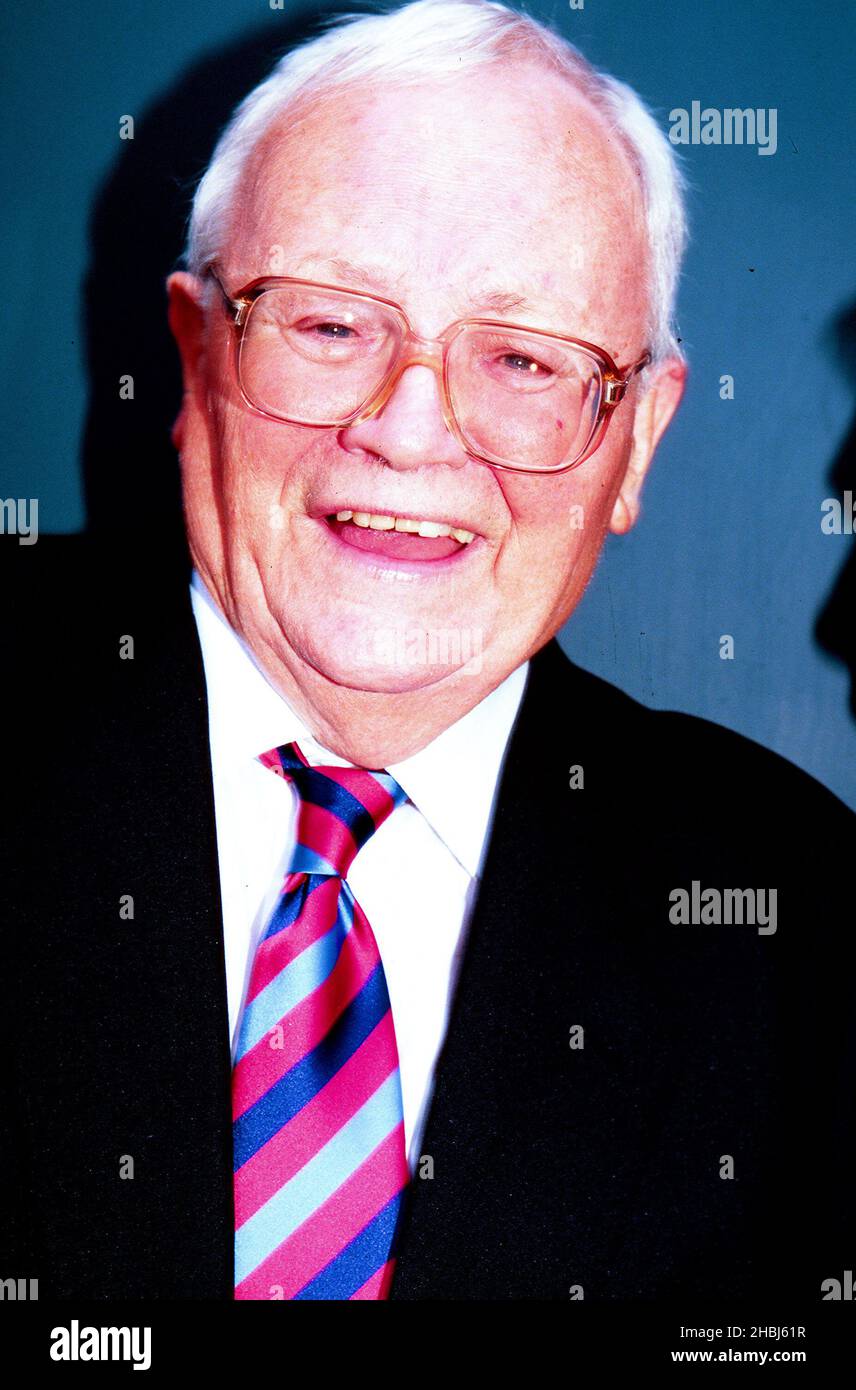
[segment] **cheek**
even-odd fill
[[[304,432],[300,428],[263,420],[242,410],[229,407],[224,411],[219,423],[217,452],[219,460],[218,482],[224,508],[229,517],[239,513],[245,517],[266,516],[274,507],[283,513],[287,509],[288,494],[300,493],[300,461],[308,447]]]
[[[565,475],[530,477],[509,474],[502,484],[505,499],[512,518],[512,532],[527,563],[542,569],[558,565],[561,571],[572,567],[576,556],[591,545],[598,546],[609,521],[620,470],[607,459],[599,460],[596,467],[594,458]]]

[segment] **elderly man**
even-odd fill
[[[176,428],[192,574],[172,571],[152,537],[147,552],[58,561],[41,601],[68,606],[67,631],[35,629],[31,563],[17,652],[28,673],[17,741],[26,796],[7,877],[18,923],[10,944],[5,1249],[48,1297],[647,1299],[791,1293],[813,1301],[850,1258],[846,1061],[852,1040],[842,867],[853,818],[827,791],[772,754],[702,720],[650,711],[567,662],[554,638],[583,594],[606,535],[632,527],[651,458],[680,401],[686,369],[669,327],[684,232],[679,179],[670,146],[638,99],[537,22],[485,0],[420,0],[388,15],[349,19],[286,57],[235,114],[195,195],[186,267],[169,278],[170,316],[186,383]]]

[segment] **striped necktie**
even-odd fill
[[[236,1299],[382,1299],[388,1297],[394,1265],[393,1242],[404,1189],[408,1181],[397,1048],[385,977],[375,937],[345,878],[359,849],[406,795],[389,774],[348,767],[310,767],[294,742],[260,756],[262,764],[291,781],[299,797],[295,846],[282,892],[255,954],[233,1067],[233,1111]]]

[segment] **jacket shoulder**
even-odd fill
[[[553,730],[561,730],[561,741],[566,748],[578,740],[596,752],[599,764],[627,793],[634,785],[661,802],[670,790],[676,808],[703,801],[711,808],[729,808],[733,818],[767,812],[779,820],[790,807],[803,825],[815,814],[825,823],[835,822],[853,834],[856,816],[832,791],[784,756],[742,734],[703,717],[675,710],[651,708],[602,678],[575,665],[554,639],[533,660],[533,676],[541,688],[542,718]]]

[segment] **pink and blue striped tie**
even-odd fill
[[[406,795],[389,774],[345,767],[310,767],[294,742],[262,755],[260,762],[293,783],[299,797],[295,847],[282,892],[254,958],[233,1068],[233,1111],[236,1299],[383,1299],[388,1297],[394,1265],[393,1247],[400,1206],[408,1179],[397,1048],[385,977],[375,937],[345,878],[359,849]]]

